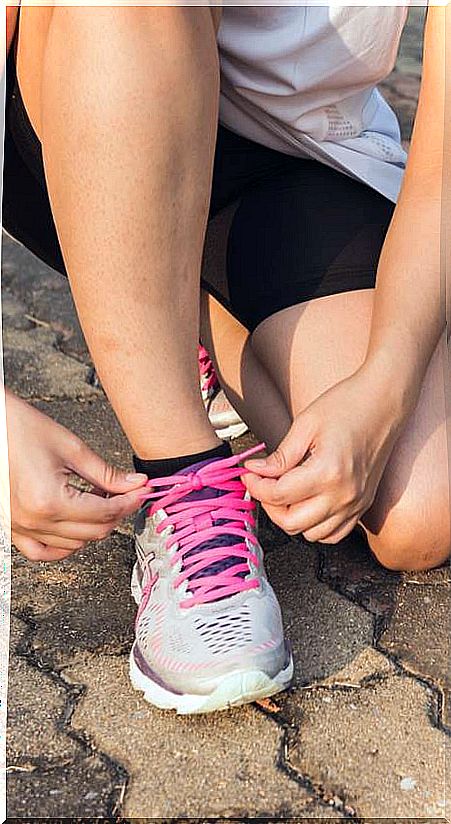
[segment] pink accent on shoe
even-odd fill
[[[207,394],[212,393],[219,388],[219,381],[212,361],[208,352],[202,344],[199,344],[198,349],[198,354],[199,370],[202,381],[203,389]]]
[[[137,612],[135,620],[135,628],[137,625],[140,617],[142,613],[146,607],[150,597],[153,588],[155,584],[158,579],[157,575],[150,578],[147,582],[143,588],[142,592],[142,596]]]
[[[191,597],[181,602],[180,606],[186,608],[212,601],[260,586],[257,578],[242,577],[242,573],[249,572],[249,562],[258,567],[260,559],[248,548],[245,541],[256,546],[259,542],[251,530],[256,524],[251,512],[255,509],[255,502],[245,499],[246,489],[240,477],[247,470],[238,464],[246,458],[265,449],[264,443],[239,455],[206,463],[194,472],[149,480],[148,485],[153,489],[162,487],[143,496],[143,500],[155,500],[148,511],[152,517],[160,508],[165,510],[167,517],[160,522],[156,530],[160,533],[169,526],[173,530],[166,542],[166,547],[169,551],[175,544],[179,546],[170,561],[174,565],[182,561],[182,570],[173,583],[175,589],[186,580]],[[217,561],[222,561],[231,558],[243,558],[244,563],[238,563],[214,574],[196,578],[192,577]],[[208,541],[222,539],[228,536],[235,536],[244,540],[230,545],[206,548],[194,554],[188,554]],[[182,500],[192,493],[208,488],[226,493],[218,497]]]

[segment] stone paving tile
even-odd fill
[[[449,697],[451,689],[450,650],[450,628],[451,588],[448,583],[434,586],[423,584],[416,585],[405,583],[398,590],[395,608],[386,628],[378,640],[378,647],[394,656],[410,671],[437,684],[446,691],[447,699],[443,708],[443,722],[451,727],[451,718],[449,712]]]
[[[405,75],[421,77],[421,69],[423,42],[423,31],[426,12],[426,3],[421,6],[412,6],[409,11],[405,27],[402,34],[399,51],[397,59],[397,69]]]
[[[373,634],[373,617],[358,606],[343,598],[317,579],[316,573],[318,561],[317,551],[301,540],[291,539],[274,527],[268,525],[262,536],[262,543],[265,549],[270,550],[267,556],[267,567],[269,578],[281,602],[287,636],[292,644],[296,667],[295,684],[304,685],[324,678],[340,670],[360,652],[371,645]]]
[[[386,570],[375,560],[360,532],[356,530],[345,540],[336,546],[324,547],[321,551],[322,562],[320,576],[322,580],[335,590],[369,610],[381,621],[386,617],[392,614],[396,598],[396,591],[401,580],[401,575]]]
[[[35,819],[66,815],[71,806],[82,815],[107,815],[113,798],[117,793],[114,785],[116,772],[102,762],[101,758],[88,752],[81,742],[68,735],[62,725],[67,707],[67,691],[64,686],[37,669],[23,657],[23,638],[29,631],[24,622],[12,615],[11,622],[8,716],[7,725],[7,798],[8,820],[19,819],[26,815]]]
[[[435,683],[445,691],[443,718],[444,724],[451,725],[450,704],[448,694],[451,689],[451,678],[449,652],[451,593],[450,570],[449,566],[423,573],[394,574],[382,568],[375,560],[359,534],[355,534],[338,547],[324,550],[321,578],[334,589],[374,613],[379,622],[379,631],[377,635],[377,646],[395,658],[408,669],[422,677]]]
[[[291,817],[284,819],[291,824],[297,824],[311,821],[320,824],[334,820],[343,820],[343,816],[334,809],[328,809],[327,806],[318,802],[313,802],[306,807],[305,812],[301,818],[297,817]],[[212,822],[218,822],[224,820],[221,818],[192,818],[183,818],[177,817],[177,824],[212,824]],[[121,819],[121,824],[149,824],[150,818],[139,818],[135,817],[132,819]],[[266,817],[263,819],[251,819],[261,821],[263,824],[278,824],[283,819],[277,818]],[[151,818],[157,824],[174,824],[175,818]],[[234,817],[233,820],[234,824],[248,824],[252,820],[248,818],[241,819]]]
[[[441,586],[450,582],[450,566],[446,566],[422,573],[396,573],[385,569],[378,563],[369,549],[366,540],[360,531],[356,530],[346,539],[336,546],[325,547],[321,549],[321,566],[320,577],[334,589],[354,600],[376,615],[381,623],[392,615],[397,602],[397,593],[401,586],[408,584],[414,587],[423,584],[429,587]]]
[[[88,690],[74,713],[72,727],[85,729],[100,748],[125,767],[132,774],[123,812],[123,816],[149,818],[169,816],[174,819],[189,817],[274,817],[301,816],[312,797],[310,793],[278,768],[277,763],[283,733],[274,722],[252,707],[204,716],[177,716],[171,712],[162,712],[145,703],[140,694],[133,691],[128,678],[128,660],[124,657],[85,656],[84,660],[66,672],[66,676],[85,683]]]
[[[8,764],[10,770],[21,769],[49,768],[63,765],[83,753],[80,745],[57,728],[57,722],[62,720],[66,703],[66,690],[35,668],[17,653],[22,638],[27,631],[26,624],[12,615],[11,622],[9,685],[9,690],[14,699],[8,706],[7,742],[8,746]]]
[[[400,123],[402,139],[406,143],[410,140],[418,98],[421,74],[422,42],[422,32],[424,16],[424,8],[410,8],[408,19],[401,40],[400,48],[395,69],[380,86],[382,92],[385,98],[396,111]]]
[[[2,260],[2,290],[9,291],[21,300],[26,307],[28,313],[38,320],[48,323],[57,335],[58,346],[63,351],[90,365],[91,361],[77,317],[67,279],[48,267],[31,253],[3,233]]]
[[[390,76],[381,86],[381,90],[386,100],[396,111],[400,126],[403,141],[410,141],[414,122],[420,82],[418,77],[414,76],[407,76],[398,70],[395,69]]]
[[[109,403],[103,394],[98,393],[94,398],[82,399],[75,404],[70,400],[55,400],[48,402],[39,402],[34,403],[40,410],[77,435],[89,446],[106,460],[118,467],[128,470],[132,469],[132,451],[124,434]]]
[[[5,325],[3,332],[3,350],[5,377],[5,384],[24,399],[60,397],[88,397],[99,393],[88,382],[89,368],[66,356],[55,348],[55,334],[51,329],[38,326],[28,331],[11,328]]]
[[[99,651],[110,653],[117,653],[129,648],[133,637],[133,625],[135,606],[132,600],[129,586],[133,557],[133,550],[129,537],[115,533],[104,541],[92,545],[63,562],[49,564],[31,563],[15,552],[13,560],[12,600],[16,613],[29,616],[37,624],[33,642],[33,649],[44,661],[58,667],[62,666],[80,650]]]
[[[393,817],[399,819],[407,817],[442,817],[444,813],[445,761],[445,736],[431,725],[430,713],[436,697],[428,688],[411,678],[399,675],[391,676],[368,682],[358,690],[313,688],[292,694],[284,702],[284,715],[292,726],[288,750],[289,763],[303,775],[308,777],[316,788],[326,796],[339,798],[359,816],[364,818]]]
[[[358,688],[368,680],[382,677],[396,672],[396,668],[393,662],[381,653],[370,646],[364,649],[342,669],[325,678],[321,683],[322,686],[339,686],[351,688]]]
[[[35,328],[35,324],[32,322],[31,317],[27,312],[26,306],[18,299],[13,295],[2,288],[1,295],[2,323],[4,327],[26,330],[30,330]]]
[[[97,755],[91,755],[67,767],[50,771],[37,771],[31,774],[13,773],[8,776],[7,787],[8,822],[17,818],[22,823],[25,817],[31,817],[31,821],[54,819],[60,817],[66,821],[78,815],[84,822],[92,816],[96,821],[100,818],[109,819],[112,803],[117,795],[117,788],[108,768]]]

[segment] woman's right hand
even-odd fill
[[[75,435],[7,390],[6,401],[11,501],[12,539],[18,550],[30,560],[62,560],[82,548],[90,541],[104,539],[125,517],[138,509],[142,502],[141,497],[147,477],[141,474],[128,474],[106,463]],[[81,491],[69,483],[71,473],[92,485],[92,491]]]

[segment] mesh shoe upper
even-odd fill
[[[264,571],[262,551],[255,534],[254,507],[239,476],[244,470],[237,465],[243,455],[198,465],[176,476],[150,481],[153,503],[142,510],[136,520],[136,544],[138,559],[133,573],[132,588],[139,606],[136,623],[136,653],[138,666],[150,677],[174,691],[189,692],[207,691],[225,674],[233,670],[258,669],[272,675],[283,667],[286,656],[279,605]]]

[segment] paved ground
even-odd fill
[[[450,583],[448,568],[422,575],[389,575],[373,561],[358,535],[331,550],[307,545],[263,523],[263,536],[270,576],[279,595],[297,663],[296,681],[291,691],[272,702],[202,718],[177,718],[149,707],[132,691],[127,678],[127,656],[132,638],[133,606],[128,591],[133,556],[129,526],[63,564],[33,565],[14,553],[11,657],[9,695],[9,817],[19,819],[54,818],[197,819],[226,818],[305,819],[380,818],[432,821],[445,816],[445,756],[451,728],[451,680],[448,654]],[[127,467],[129,450],[102,392],[91,384],[90,365],[66,284],[7,238],[4,247],[3,283],[6,377],[9,385],[59,421],[72,428],[109,459]],[[402,117],[404,136],[408,139],[418,81],[418,24],[406,33],[401,64],[386,86]]]

